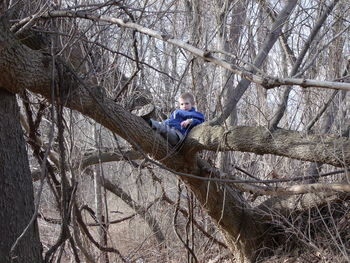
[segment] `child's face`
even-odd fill
[[[188,99],[184,99],[180,98],[179,101],[180,109],[183,110],[188,111],[192,108],[192,104],[190,100]]]

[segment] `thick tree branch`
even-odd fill
[[[302,211],[306,211],[313,208],[329,203],[337,202],[341,202],[349,198],[348,192],[343,195],[326,192],[319,192],[317,193],[305,193],[301,195],[281,196],[274,196],[268,199],[262,203],[257,207],[262,213],[266,213],[267,216],[272,216],[277,214],[285,216],[289,216],[291,212]]]
[[[285,196],[305,194],[310,194],[315,193],[313,194],[326,193],[350,193],[350,184],[344,184],[336,183],[332,184],[326,183],[316,183],[314,184],[305,184],[297,185],[282,187],[258,187],[253,185],[247,184],[235,184],[236,188],[242,190],[240,191],[248,192],[257,196],[259,195],[264,196]]]
[[[307,184],[297,185],[286,187],[280,188],[277,192],[276,190],[276,195],[293,194],[318,193],[323,192],[327,193],[341,192],[345,193],[349,193],[350,191],[350,184],[338,184],[340,183],[330,184],[316,183],[314,184]]]
[[[308,135],[301,132],[279,129],[271,133],[264,127],[231,126],[226,129],[221,126],[217,126],[209,127],[207,123],[193,129],[188,138],[191,142],[191,144],[196,150],[229,151],[233,151],[250,152],[258,154],[270,154],[287,157],[300,160],[329,164],[338,167],[348,167],[350,164],[350,141],[346,138],[330,135]]]
[[[117,151],[113,150],[103,151],[102,152],[95,150],[97,151],[89,152],[85,152],[81,160],[80,164],[75,165],[77,166],[80,165],[80,169],[82,169],[82,170],[91,165],[94,165],[100,163],[111,162],[125,160],[138,160],[144,158],[144,156],[139,152],[135,150],[131,149],[127,150],[125,150]]]

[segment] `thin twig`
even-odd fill
[[[180,234],[178,230],[177,223],[177,218],[180,205],[181,189],[180,181],[178,181],[178,198],[176,203],[174,215],[173,220],[173,225],[175,233],[178,238],[184,246],[188,252],[192,255],[195,262],[198,262],[198,260],[195,254],[192,249],[188,246],[188,243],[184,241]]]
[[[117,254],[124,263],[128,262],[124,256],[122,256],[121,252],[115,248],[111,247],[104,247],[102,246],[96,241],[95,240],[89,231],[85,223],[84,222],[81,214],[77,207],[75,207],[75,211],[76,219],[83,232],[88,238],[96,247],[102,251],[107,252],[111,252]]]

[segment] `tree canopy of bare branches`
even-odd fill
[[[0,92],[11,101],[17,99],[20,109],[15,106],[0,107],[2,129],[8,128],[11,132],[1,132],[0,148],[6,149],[23,161],[24,175],[31,169],[37,201],[30,194],[28,211],[19,211],[11,217],[18,218],[27,215],[13,235],[6,238],[4,247],[0,247],[6,263],[27,256],[21,253],[22,239],[31,231],[38,235],[36,224],[38,218],[44,222],[59,222],[58,236],[44,250],[43,256],[38,256],[39,241],[34,238],[32,256],[43,262],[61,261],[67,244],[75,261],[108,263],[115,259],[125,262],[135,262],[136,248],[131,252],[125,245],[112,241],[113,224],[119,224],[140,216],[149,228],[160,251],[158,260],[174,260],[166,257],[170,245],[156,212],[171,204],[173,215],[174,237],[186,251],[188,262],[235,260],[234,262],[272,262],[295,256],[310,261],[327,262],[333,256],[340,262],[349,261],[349,192],[350,141],[349,94],[349,4],[345,1],[211,1],[187,0],[183,1],[82,1],[22,2],[4,1],[0,3]],[[194,128],[180,147],[172,147],[141,118],[131,113],[133,108],[150,103],[155,105],[159,121],[176,107],[177,96],[185,90],[195,94],[198,109],[206,116],[206,122]],[[114,221],[112,200],[117,196],[134,214]],[[6,124],[12,114],[23,125],[28,152],[10,149],[11,133],[15,139],[11,145],[24,146],[23,136],[13,122]],[[55,202],[56,212],[40,213],[40,198],[43,193],[48,193],[50,202]],[[6,164],[0,175],[4,178],[12,178],[6,151],[0,151],[0,164]],[[214,245],[213,255],[206,254],[205,245],[194,239],[199,234]],[[6,197],[19,182],[0,180]],[[93,199],[84,194],[89,175],[93,177],[94,190]],[[204,212],[218,233],[211,233],[200,219]],[[2,206],[18,206],[8,197]],[[138,199],[146,194],[153,197],[143,203]],[[0,212],[0,223],[8,221],[5,214]],[[82,238],[86,240],[97,252],[90,251]],[[133,182],[129,175],[137,172],[139,177]],[[150,241],[139,243],[140,250]],[[220,256],[219,249],[225,249],[226,255]],[[45,227],[38,224],[42,236]],[[181,219],[187,220],[181,229]],[[28,253],[28,243],[22,253]],[[94,201],[96,209],[89,207]]]

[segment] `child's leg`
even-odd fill
[[[173,146],[177,144],[183,137],[181,133],[176,131],[175,129],[171,128],[168,126],[153,120],[152,118],[151,121],[151,127],[157,131],[159,133]]]

